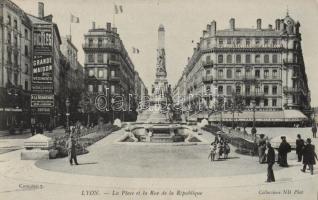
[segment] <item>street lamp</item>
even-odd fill
[[[256,103],[255,99],[252,100],[253,112],[253,126],[251,130],[252,135],[255,137],[256,140],[256,133],[257,131],[255,125],[255,111]]]
[[[70,134],[70,126],[69,121],[70,111],[69,113],[70,102],[69,98],[67,98],[65,104],[66,102],[66,133]]]

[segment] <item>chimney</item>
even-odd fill
[[[300,22],[299,24],[298,20],[295,26],[295,30],[296,34],[299,34]]]
[[[284,31],[285,30],[285,26],[284,21],[282,18],[280,21],[280,31]]]
[[[280,30],[280,19],[276,19],[275,22],[275,30]]]
[[[257,19],[257,30],[261,30],[262,29],[261,24],[261,19]]]
[[[216,25],[216,21],[214,19],[211,23],[211,34],[213,37],[216,33],[216,27],[217,29]]]
[[[207,37],[207,30],[203,30],[203,38]]]
[[[230,20],[230,30],[234,31],[235,29],[235,20],[236,19],[232,18]]]
[[[96,27],[95,21],[93,21],[92,24],[92,29],[95,29]]]
[[[107,31],[111,31],[111,23],[107,22],[106,27]]]
[[[117,33],[117,29],[118,28],[114,27],[112,28],[112,32]]]
[[[42,19],[44,18],[44,3],[42,2],[38,2],[38,17]]]
[[[211,25],[209,24],[207,24],[207,28],[206,28],[208,33],[212,32],[211,31]]]
[[[271,24],[269,24],[268,27],[268,29],[272,30],[272,28],[273,28]]]

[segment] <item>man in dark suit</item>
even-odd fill
[[[313,139],[314,138],[316,138],[317,128],[315,121],[312,126]]]
[[[312,176],[313,174],[313,165],[317,164],[316,163],[315,159],[318,160],[315,151],[315,146],[311,144],[311,140],[309,137],[307,140],[307,144],[305,146],[303,150],[303,169],[300,171],[305,172],[307,166],[308,164],[311,174]]]
[[[298,162],[301,162],[302,158],[302,152],[304,145],[304,140],[302,139],[300,134],[297,135],[296,144],[296,153],[298,157]]]
[[[71,134],[67,144],[68,152],[68,156],[70,164],[71,165],[73,165],[73,159],[74,161],[74,162],[77,166],[78,164],[77,160],[76,147],[76,141],[73,135]]]
[[[275,163],[275,152],[270,143],[269,142],[266,144],[267,148],[267,162],[268,166],[267,171],[267,181],[265,182],[275,182],[274,172],[273,171],[273,166]]]
[[[279,166],[284,167],[288,167],[287,156],[288,153],[291,152],[291,148],[290,144],[286,141],[286,137],[284,136],[281,137],[282,141],[278,149],[279,162]]]
[[[265,163],[266,159],[265,155],[266,145],[266,139],[264,137],[265,135],[264,134],[260,134],[260,138],[258,142],[258,147],[259,163],[261,164]]]

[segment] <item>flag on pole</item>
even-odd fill
[[[118,14],[119,10],[117,5],[114,5],[115,14]]]
[[[71,21],[70,19],[71,23],[79,23],[79,17],[77,17],[72,14],[71,15]]]
[[[123,6],[121,5],[117,5],[115,4],[114,6],[115,14],[118,14],[123,13]]]
[[[133,53],[134,54],[139,54],[140,50],[138,48],[132,47]]]

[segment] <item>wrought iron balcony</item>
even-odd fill
[[[210,83],[213,83],[213,76],[206,76],[202,77],[203,84],[204,83],[208,83],[206,84]]]
[[[103,50],[115,50],[120,51],[121,49],[120,45],[112,44],[106,43],[108,44],[94,44],[84,43],[82,46],[84,50],[100,50],[98,49]]]
[[[283,91],[285,94],[290,93],[298,93],[302,91],[300,88],[296,88],[290,87],[285,86],[284,88],[283,86]]]
[[[292,65],[299,64],[296,60],[284,59],[283,60],[283,64],[286,65]]]
[[[117,75],[113,75],[115,76],[110,76],[109,79],[109,81],[116,82],[120,82],[120,77]]]
[[[121,62],[115,59],[109,59],[108,62],[109,65],[120,65],[121,63]]]
[[[203,67],[206,68],[213,67],[213,61],[211,60],[207,61],[203,61],[201,62]]]

